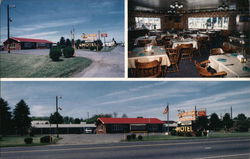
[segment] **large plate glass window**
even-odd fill
[[[150,30],[161,29],[161,20],[160,18],[156,18],[142,17],[135,17],[136,24],[136,28],[139,29],[146,29]]]

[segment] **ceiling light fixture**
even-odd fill
[[[218,10],[228,10],[229,8],[228,3],[227,5],[225,1],[220,5],[218,6]]]
[[[183,4],[181,4],[177,1],[174,2],[174,3],[170,5],[170,8],[173,9],[179,9],[183,8]]]

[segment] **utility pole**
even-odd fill
[[[233,119],[232,110],[232,105],[230,109],[231,113],[231,119]]]
[[[10,10],[10,8],[15,8],[15,5],[9,5],[8,3],[7,8],[7,29],[8,43],[7,41],[8,45],[8,53],[10,53],[10,39],[9,41],[10,37],[10,25],[11,19],[9,14]]]
[[[59,99],[63,98],[61,97],[56,96],[56,114],[59,114],[58,109],[59,109],[58,104],[58,99],[61,98]],[[56,128],[57,138],[59,138],[59,133],[58,120],[56,120]]]

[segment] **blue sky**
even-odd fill
[[[15,4],[16,8],[10,8],[10,16],[14,21],[10,23],[11,29],[11,36],[16,37],[25,37],[43,39],[50,40],[54,42],[59,41],[60,37],[63,36],[70,39],[70,31],[74,26],[76,35],[76,39],[81,38],[82,33],[98,33],[98,29],[102,33],[108,33],[108,37],[107,40],[110,40],[114,37],[117,42],[124,41],[124,0],[3,0],[1,6],[1,43],[7,39],[7,19],[6,10],[7,4]]]
[[[230,112],[230,107],[233,106],[233,115],[235,116],[239,113],[244,113],[248,116],[250,116],[250,85],[249,81],[226,81],[222,82],[214,81],[197,81],[193,82],[189,81],[182,81],[156,82],[152,81],[148,82],[139,81],[135,82],[129,81],[104,81],[62,82],[54,81],[34,82],[30,81],[14,82],[1,82],[1,97],[8,101],[10,105],[13,109],[15,105],[21,98],[26,101],[30,108],[32,116],[48,116],[51,112],[55,111],[55,96],[63,96],[59,101],[59,105],[64,109],[60,113],[64,116],[87,118],[87,111],[91,115],[99,113],[110,113],[117,112],[120,117],[124,112],[130,117],[135,117],[139,116],[148,117],[156,117],[163,120],[166,119],[166,115],[161,114],[168,102],[170,105],[170,119],[177,120],[177,109],[193,110],[195,105],[196,105],[198,109],[206,108],[209,114],[216,112],[218,115]]]

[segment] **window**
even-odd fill
[[[114,124],[113,126],[112,124],[112,130],[115,131],[122,131],[123,130],[123,126],[118,124]]]
[[[194,17],[190,17],[189,19],[188,17],[188,28],[191,29],[213,29],[228,30],[229,22],[229,17],[196,17],[198,18]]]
[[[16,48],[15,43],[11,43],[10,46],[10,48],[15,48],[15,46]]]
[[[136,28],[139,29],[148,29],[150,30],[161,29],[161,22],[160,18],[156,18],[140,17],[135,17],[136,24]]]

